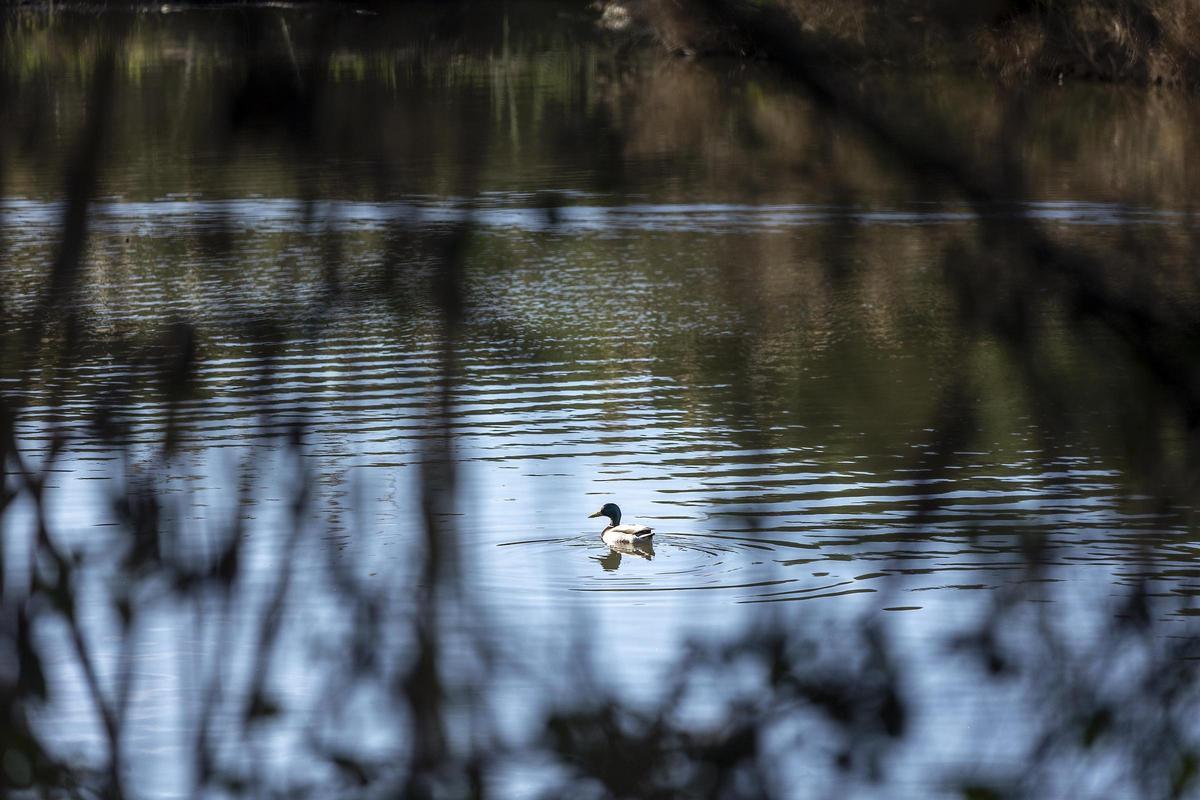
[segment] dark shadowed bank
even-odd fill
[[[770,57],[786,54],[760,35],[761,28],[788,29],[803,40],[807,57],[850,68],[872,67],[906,71],[936,69],[971,70],[1007,79],[1085,79],[1146,84],[1200,85],[1200,22],[1190,4],[1176,0],[992,0],[961,4],[942,0],[903,0],[887,3],[796,0],[681,2],[674,0],[616,0],[600,3],[603,24],[618,30],[642,27],[670,50],[688,54]]]
[[[613,5],[483,4],[210,8],[181,35],[171,14],[32,7],[4,13],[0,108],[22,110],[0,133],[2,196],[57,202],[53,252],[34,251],[39,270],[0,273],[4,547],[0,612],[0,778],[8,796],[144,797],[128,777],[157,756],[130,715],[140,643],[165,629],[200,633],[178,651],[182,690],[167,698],[190,742],[184,782],[193,796],[520,797],[493,777],[519,763],[544,797],[798,797],[806,782],[889,795],[895,776],[964,797],[1191,796],[1199,767],[1195,624],[1166,614],[1148,566],[1068,625],[1054,615],[1056,558],[1039,532],[1015,535],[1015,579],[993,593],[984,616],[937,646],[1035,709],[996,762],[941,763],[914,777],[896,754],[921,750],[925,729],[895,642],[876,615],[764,614],[743,634],[687,648],[651,700],[634,702],[604,686],[581,651],[567,688],[548,688],[553,708],[515,735],[492,698],[523,669],[472,626],[480,599],[464,588],[459,513],[470,499],[454,458],[462,347],[494,309],[471,288],[488,261],[476,234],[487,191],[529,179],[500,123],[439,100],[439,86],[466,84],[504,97],[505,71],[552,43],[566,58],[601,25],[625,27]],[[967,213],[971,224],[921,240],[965,336],[946,348],[922,433],[904,464],[920,488],[953,478],[992,414],[988,386],[1003,383],[1036,423],[1047,463],[1065,439],[1097,436],[1123,467],[1130,501],[1165,530],[1194,532],[1200,390],[1194,227],[1138,228],[1104,245],[1035,216],[994,211],[1054,191],[1044,176],[1066,148],[1032,134],[1046,110],[1025,91],[989,88],[989,100],[964,122],[950,92],[857,68],[863,59],[960,65],[973,58],[998,70],[1193,83],[1195,37],[1178,4],[997,3],[969,14],[937,5],[693,2],[628,4],[672,50],[768,53],[751,88],[732,98],[711,77],[729,64],[661,59],[625,34],[607,41],[605,62],[546,71],[540,82],[553,107],[582,106],[583,130],[549,110],[532,127],[542,148],[580,167],[585,191],[634,194],[654,179],[662,196],[688,197],[687,170],[648,177],[637,170],[664,128],[695,151],[722,151],[703,162],[740,197],[770,203],[798,185],[849,206],[878,185]],[[307,453],[312,407],[276,414],[267,401],[285,388],[288,343],[330,334],[347,320],[375,331],[421,329],[437,372],[424,395],[407,574],[367,583],[322,544]],[[209,320],[156,308],[153,321],[104,317],[99,284],[138,285],[139,243],[98,223],[95,209],[114,195],[246,197],[245,151],[267,141],[280,155],[252,188],[297,198],[319,229],[321,199],[344,192],[373,203],[431,187],[458,203],[437,225],[388,218],[364,257],[334,228],[302,244],[316,253],[303,271],[258,284],[239,274],[239,212],[219,205],[203,229],[181,230],[172,246],[220,272],[219,289],[247,311]],[[248,490],[198,523],[180,511],[167,483],[205,431],[185,424],[186,410],[207,401],[198,372],[237,351],[248,405],[270,447],[225,465],[239,488],[266,474],[283,501],[275,553],[266,560],[245,529],[257,511]],[[795,345],[793,326],[771,312],[781,287],[766,240],[716,258],[753,278],[709,289],[759,323],[673,354],[682,375],[744,388],[720,412],[750,445],[769,445],[777,406],[755,387],[796,378],[755,371],[765,353]],[[875,296],[852,324],[903,339],[908,302],[865,232],[848,220],[822,241],[811,291]],[[81,441],[112,458],[111,523],[90,539],[51,500],[60,457]],[[331,592],[328,649],[301,665],[283,643],[293,619],[294,581],[315,562]],[[1162,198],[1190,216],[1195,191],[1186,180],[1169,185],[1141,158],[1088,192],[1136,204]],[[83,752],[61,747],[48,672],[74,675],[104,746]],[[187,76],[188,105],[146,102],[140,64],[162,59]],[[721,161],[731,144],[700,124],[744,103],[759,116],[732,143],[760,161]],[[304,672],[312,715],[293,728],[280,673]],[[31,257],[18,223],[2,220],[0,254],[7,266]],[[534,198],[553,237],[571,198],[553,191]],[[845,403],[866,403],[882,423],[900,412],[884,392],[864,398],[847,386]],[[501,318],[491,332],[527,354],[545,351],[533,332],[507,330]],[[945,509],[931,490],[906,520],[915,530]],[[148,438],[128,422],[131,407],[154,409],[162,429]],[[1066,331],[1071,353],[1058,353],[1038,334],[1049,316]],[[85,364],[105,364],[112,378],[78,383],[66,377]],[[1191,156],[1196,144],[1173,128],[1153,134]],[[980,369],[980,347],[994,348],[1004,368]],[[181,152],[203,152],[202,168],[183,166]],[[15,221],[26,207],[9,201],[0,213]],[[579,94],[580,73],[604,89]],[[910,547],[938,546],[914,533]]]

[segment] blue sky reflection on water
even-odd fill
[[[607,363],[514,361],[486,345],[474,354],[468,344],[468,368],[455,390],[461,505],[455,517],[474,626],[486,629],[515,669],[494,702],[510,697],[509,724],[536,717],[532,696],[568,692],[576,642],[588,643],[601,684],[636,701],[655,697],[656,675],[671,668],[688,640],[719,640],[766,619],[827,619],[831,632],[861,615],[878,617],[917,665],[914,690],[935,699],[925,740],[939,743],[909,762],[915,776],[926,759],[955,761],[1002,707],[1021,725],[1015,690],[967,699],[971,667],[957,669],[937,644],[984,612],[989,593],[1023,577],[1016,539],[1027,529],[1049,537],[1058,616],[1066,620],[1104,597],[1130,563],[1143,516],[1125,509],[1119,473],[1087,449],[1045,464],[1026,430],[1004,446],[1004,461],[982,448],[966,454],[954,482],[913,479],[903,451],[874,453],[845,421],[817,429],[811,420],[798,426],[812,445],[747,445],[718,423],[685,422],[705,411],[676,404],[687,393],[650,359],[619,359],[619,380],[588,378]],[[288,611],[289,628],[277,684],[294,705],[273,746],[286,762],[315,691],[305,665],[344,621],[322,610],[336,599],[325,572],[332,558],[363,582],[412,581],[410,551],[419,528],[414,486],[427,390],[422,348],[376,340],[359,344],[368,368],[353,367],[355,347],[338,340],[331,358],[320,343],[299,343],[294,356],[282,359],[281,380],[262,417],[240,402],[238,358],[215,359],[205,365],[206,398],[185,407],[183,453],[160,482],[175,511],[201,538],[207,520],[236,512],[232,477],[246,454],[266,454],[268,464],[253,476],[246,534],[252,542],[243,613],[254,616],[254,574],[274,571],[285,518],[269,432],[299,413],[307,419],[306,462],[320,487]],[[104,548],[106,494],[123,466],[87,444],[85,432],[57,469],[51,504],[55,526],[86,547]],[[134,739],[171,752],[171,733],[186,728],[158,698],[188,694],[165,659],[189,641],[168,638],[178,621],[170,607],[139,650]],[[658,530],[654,558],[612,557],[587,514],[609,498]],[[102,740],[66,658],[48,718],[72,731],[63,746],[89,748]],[[1194,555],[1177,531],[1141,530],[1162,543],[1159,558],[1185,567]],[[128,409],[134,435],[152,443],[162,417],[152,404]],[[931,491],[941,500],[936,512],[914,525],[916,504]],[[168,794],[180,775],[168,771],[146,778]],[[9,532],[23,529],[23,514],[6,519]],[[534,779],[517,769],[511,779],[517,788]],[[901,431],[897,441],[919,440],[921,431]],[[36,451],[39,435],[31,427],[26,442]]]

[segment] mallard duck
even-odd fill
[[[615,544],[628,544],[648,542],[654,534],[650,527],[642,525],[620,525],[621,509],[614,503],[605,503],[600,510],[590,515],[589,518],[604,516],[608,517],[612,523],[602,531],[600,539],[611,546]]]

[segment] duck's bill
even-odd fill
[[[602,511],[598,511],[588,516],[590,517],[588,518],[593,518],[598,517],[602,515]]]

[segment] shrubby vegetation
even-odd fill
[[[803,41],[806,53],[833,65],[910,71],[932,69],[973,70],[1006,78],[1089,79],[1149,84],[1200,86],[1200,23],[1193,7],[1184,0],[998,0],[964,4],[947,0],[906,0],[884,3],[850,0],[841,3],[818,0],[716,1],[618,0],[604,5],[628,9],[624,15],[608,11],[606,19],[625,27],[636,20],[647,26],[668,50],[686,53],[771,57],[771,49],[747,27],[762,24],[790,26]]]

